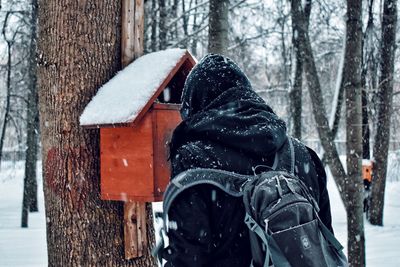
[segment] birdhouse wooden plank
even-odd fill
[[[168,160],[169,144],[173,131],[181,120],[179,112],[181,95],[186,77],[195,64],[195,60],[187,51],[179,49],[172,49],[149,54],[142,57],[133,62],[102,87],[85,109],[80,119],[81,125],[88,128],[100,128],[100,156],[101,196],[102,200],[139,201],[160,201],[170,177],[170,168]],[[122,89],[119,93],[119,85]]]

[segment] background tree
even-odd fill
[[[38,211],[37,200],[36,163],[37,159],[38,133],[38,119],[36,93],[31,94],[30,91],[35,92],[36,76],[35,69],[36,65],[35,60],[35,34],[36,22],[33,5],[31,1],[19,0],[10,0],[2,3],[0,14],[0,22],[2,26],[2,34],[0,40],[0,51],[2,48],[2,40],[6,43],[7,49],[3,49],[6,65],[0,65],[0,74],[4,73],[5,84],[2,88],[2,76],[0,76],[0,93],[5,92],[4,98],[0,98],[4,104],[0,109],[1,116],[0,120],[2,127],[0,140],[0,162],[4,160],[8,161],[13,160],[18,161],[24,159],[24,156],[28,158],[25,165],[26,179],[25,177],[21,223],[21,227],[27,227],[28,223],[28,211]],[[26,110],[36,110],[31,113]],[[0,56],[0,63],[4,59]]]
[[[345,66],[343,69],[343,77],[345,86],[346,98],[346,103],[347,167],[347,173],[346,173],[338,155],[331,132],[323,103],[321,87],[307,30],[305,23],[305,17],[300,0],[292,0],[292,20],[294,25],[296,24],[299,31],[300,47],[302,54],[308,87],[310,91],[315,120],[317,121],[319,135],[326,154],[326,158],[336,182],[347,212],[348,230],[348,251],[349,261],[351,266],[365,266],[365,244],[362,207],[362,197],[361,164],[362,148],[361,144],[362,140],[361,135],[361,56],[362,24],[361,19],[362,5],[362,1],[347,1],[346,41],[345,50]]]
[[[208,48],[208,53],[216,53],[226,55],[229,44],[228,31],[229,33],[229,0],[210,0],[209,17],[209,25]]]
[[[35,212],[33,211],[38,211],[37,188],[37,183],[36,174],[37,164],[38,144],[39,124],[38,103],[36,81],[37,83],[36,64],[36,36],[37,14],[37,0],[31,0],[30,23],[30,29],[29,64],[29,75],[28,79],[29,85],[28,89],[27,118],[27,133],[26,142],[24,187],[22,205],[21,227],[28,227],[28,211]]]
[[[293,137],[294,137],[300,140],[302,139],[302,96],[303,74],[303,62],[302,55],[300,49],[300,40],[298,37],[298,30],[297,28],[299,24],[295,23],[297,24],[293,24],[292,31],[292,40],[294,52],[295,59],[294,70],[294,79],[292,88],[289,95],[290,99],[291,117],[290,115],[293,126]],[[307,27],[306,31],[308,31],[308,27],[310,18],[311,10],[311,0],[307,0],[305,3],[303,12],[305,21],[301,24]]]
[[[383,225],[383,216],[384,196],[387,172],[387,163],[389,147],[391,118],[392,112],[393,89],[394,75],[394,64],[396,44],[397,9],[397,1],[389,0],[385,0],[383,5],[382,28],[380,70],[378,98],[378,108],[377,131],[374,144],[374,165],[371,200],[370,208],[368,212],[369,221],[373,224],[378,225]]]

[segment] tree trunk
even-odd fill
[[[349,140],[347,140],[348,150],[348,163],[349,169],[348,177],[340,161],[334,142],[333,136],[330,130],[327,117],[326,117],[321,88],[310,42],[306,28],[301,18],[304,16],[301,6],[301,0],[291,0],[292,19],[293,23],[301,23],[298,27],[299,31],[298,36],[300,39],[300,47],[304,61],[304,69],[311,98],[314,116],[322,145],[325,151],[326,158],[336,183],[348,215],[348,241],[349,259],[351,266],[365,266],[364,239],[362,209],[362,186],[360,174],[361,140],[361,107],[360,88],[361,71],[360,67],[361,59],[361,34],[356,33],[361,30],[361,2],[348,1],[348,14],[345,57],[345,67],[343,70],[344,79],[350,83],[347,85],[345,81],[346,94],[349,100],[358,103],[358,106],[348,105],[347,125],[353,125],[347,129],[347,133]],[[348,118],[354,114],[358,119],[354,121]]]
[[[193,21],[192,32],[196,32],[198,30],[199,26],[197,24],[197,8],[194,9]],[[191,47],[191,53],[195,56],[197,56],[197,38],[192,38]],[[197,6],[198,2],[198,0],[194,0],[194,6]]]
[[[37,0],[31,0],[31,17],[30,24],[31,34],[29,58],[29,89],[28,96],[27,119],[27,147],[25,157],[25,169],[24,186],[22,210],[21,227],[28,227],[28,212],[38,211],[37,190],[36,168],[37,164],[38,136],[39,126],[37,90],[36,84],[37,80],[36,69],[36,34],[37,12]]]
[[[352,197],[348,199],[347,211],[348,245],[348,254],[350,266],[365,266],[365,243],[363,213],[363,186],[361,170],[362,152],[362,137],[361,90],[362,92],[361,79],[362,45],[362,22],[361,18],[362,10],[362,0],[347,0],[346,38],[345,57],[346,70],[343,74],[345,95],[346,95],[346,155],[347,171],[346,194]]]
[[[157,51],[157,0],[151,0],[151,12],[152,16],[151,31],[151,52],[153,52]]]
[[[166,27],[167,27],[166,23],[167,17],[167,12],[165,2],[165,0],[160,0],[158,1],[159,11],[159,49],[162,50],[166,49],[167,45],[167,31],[168,31]]]
[[[317,124],[317,130],[323,147],[325,152],[326,160],[331,170],[344,204],[345,206],[347,202],[347,197],[345,193],[345,183],[346,173],[340,161],[339,157],[329,125],[327,117],[325,112],[324,103],[322,95],[322,90],[320,84],[313,54],[306,25],[304,25],[303,12],[301,6],[301,0],[292,0],[291,2],[292,22],[299,25],[292,25],[297,28],[302,60],[303,60],[305,76],[310,94],[313,110],[315,120]]]
[[[124,259],[123,220],[123,203],[100,200],[99,159],[99,130],[85,130],[79,126],[79,116],[98,88],[111,78],[120,67],[121,27],[121,5],[120,1],[90,0],[86,1],[68,0],[62,2],[51,0],[40,0],[38,45],[39,57],[38,77],[39,95],[39,106],[41,118],[41,128],[43,151],[43,167],[47,230],[48,258],[48,266],[155,266],[149,247],[145,250],[145,256],[138,259],[128,261]],[[151,231],[148,231],[148,240],[152,240]],[[152,228],[151,220],[148,220],[148,229]]]
[[[368,20],[367,25],[363,39],[363,44],[362,42],[363,49],[362,78],[362,88],[363,86],[362,95],[362,127],[363,149],[363,159],[371,159],[370,146],[370,138],[369,119],[368,108],[369,104],[368,97],[368,87],[367,79],[368,71],[374,69],[369,66],[373,66],[373,62],[374,46],[372,42],[372,37],[374,28],[373,7],[373,0],[368,0]],[[370,75],[374,75],[371,72]]]
[[[370,135],[369,125],[368,104],[368,98],[366,86],[363,86],[362,95],[362,151],[363,159],[370,159]],[[366,82],[362,84],[366,85]]]
[[[37,0],[32,0],[31,5],[31,35],[29,61],[29,78],[31,91],[28,100],[28,123],[27,127],[28,129],[27,138],[26,165],[25,173],[28,174],[28,180],[31,187],[29,191],[30,197],[30,205],[29,210],[32,212],[38,211],[37,188],[37,181],[36,176],[37,162],[39,126],[38,100],[37,89],[36,45],[37,37]],[[27,162],[29,162],[29,166],[27,166]]]
[[[0,140],[0,170],[1,166],[5,136],[10,114],[11,94],[11,83],[12,61],[12,47],[16,36],[16,32],[14,32],[13,37],[10,39],[7,38],[6,34],[10,16],[12,12],[7,12],[5,16],[4,21],[2,32],[3,37],[7,44],[7,57],[6,89],[5,110],[3,120],[3,124],[1,129]]]
[[[185,0],[182,0],[182,25],[184,36],[182,37],[186,40],[181,44],[185,47],[187,47],[187,41],[186,39],[189,34],[188,31],[188,23],[189,15],[186,14],[186,9]],[[194,22],[192,23],[196,23],[196,19],[194,16],[193,20]],[[178,39],[178,34],[177,37]]]
[[[297,29],[299,23],[294,23],[292,30],[292,40],[294,49],[295,57],[295,74],[293,86],[289,96],[290,98],[291,116],[293,123],[293,136],[301,141],[302,135],[301,131],[302,127],[302,95],[303,73],[303,62],[299,45],[298,33],[299,29]],[[308,27],[311,10],[311,0],[308,0],[304,8],[305,20],[307,27],[308,31]]]
[[[210,0],[209,13],[209,28],[208,51],[210,53],[216,53],[226,55],[229,42],[228,36],[229,26],[229,17],[228,19],[229,11],[229,0]]]
[[[384,4],[382,20],[382,30],[381,47],[380,70],[379,88],[378,97],[378,110],[377,131],[373,151],[375,160],[372,183],[371,200],[368,217],[369,221],[374,225],[383,225],[383,216],[384,198],[387,170],[387,163],[389,146],[390,130],[390,121],[392,110],[394,63],[396,43],[397,9],[397,1],[393,0],[385,0]]]

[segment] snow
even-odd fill
[[[372,166],[372,161],[367,159],[363,159],[362,161],[362,165],[365,166]]]
[[[6,162],[2,164],[0,176],[0,267],[40,267],[47,266],[46,237],[46,229],[45,231],[46,220],[44,210],[42,184],[40,173],[41,166],[38,166],[39,180],[39,213],[29,213],[29,228],[25,229],[20,228],[20,220],[21,210],[24,166],[22,162],[12,163]],[[400,266],[400,259],[398,256],[398,245],[400,242],[400,222],[397,217],[400,212],[400,205],[398,201],[400,193],[400,181],[399,177],[388,177],[386,192],[385,204],[384,227],[371,226],[367,221],[365,224],[367,267],[395,267]],[[328,182],[328,188],[330,195],[332,209],[333,225],[336,236],[345,247],[346,253],[347,241],[347,237],[346,214],[334,181],[330,176]],[[160,211],[161,209],[161,202],[153,204],[154,209]],[[159,228],[159,223],[156,222],[156,228]]]
[[[136,60],[121,71],[99,89],[97,93],[86,107],[80,118],[80,125],[93,125],[123,123],[133,121],[147,102],[156,92],[159,87],[179,61],[185,54],[187,50],[179,49],[169,49],[144,55]]]
[[[29,228],[20,228],[21,218],[21,211],[23,187],[24,163],[22,162],[13,163],[9,162],[4,162],[1,167],[0,180],[0,267],[38,267],[47,266],[46,233],[46,223],[44,211],[44,206],[40,166],[38,166],[38,192],[39,212],[33,213],[29,213],[28,222]]]

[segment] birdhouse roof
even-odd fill
[[[170,49],[147,54],[137,59],[115,75],[114,77],[101,87],[86,107],[80,117],[80,125],[85,126],[101,126],[131,123],[140,118],[150,107],[169,82],[180,68],[185,61],[190,60],[193,66],[195,62],[188,51],[181,49]]]

